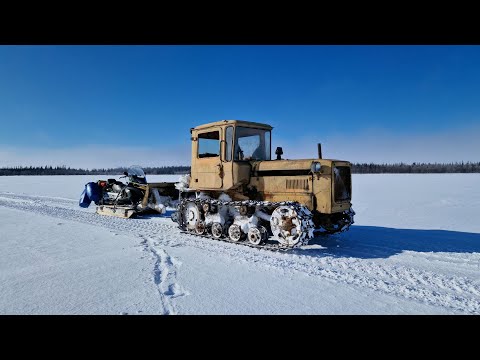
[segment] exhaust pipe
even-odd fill
[[[281,155],[283,154],[283,150],[282,147],[277,147],[275,153],[277,156],[276,160],[282,160]]]
[[[322,154],[321,143],[319,143],[317,144],[318,148],[318,159],[322,159]]]

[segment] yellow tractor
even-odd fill
[[[351,174],[351,164],[347,161],[322,159],[320,143],[318,147],[318,158],[297,160],[282,159],[283,149],[279,147],[275,150],[276,159],[271,158],[271,126],[260,123],[236,120],[223,120],[191,128],[192,153],[191,158],[191,170],[189,182],[180,192],[180,202],[172,218],[184,231],[201,236],[265,248],[288,249],[306,245],[317,233],[332,234],[347,230],[353,222]]]

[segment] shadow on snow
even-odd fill
[[[440,230],[399,229],[370,226],[352,226],[348,232],[342,234],[330,236],[319,236],[310,241],[309,246],[293,251],[298,254],[312,256],[323,256],[327,255],[339,257],[376,258],[387,258],[405,251],[422,252],[478,253],[480,253],[480,234],[454,231]]]

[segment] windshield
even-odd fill
[[[131,166],[128,170],[127,172],[129,177],[130,177],[130,181],[132,181],[140,183],[146,183],[146,176],[143,170],[140,166]]]
[[[271,160],[270,137],[270,131],[266,130],[242,127],[236,127],[234,160]]]

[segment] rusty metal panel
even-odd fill
[[[309,189],[309,183],[308,179],[286,179],[286,189],[289,190],[293,190],[295,189],[308,191]]]
[[[332,208],[331,205],[332,194],[331,191],[331,175],[322,175],[320,176],[314,176],[313,185],[313,192],[316,199],[316,210],[322,213],[326,213],[327,214],[331,213]]]
[[[296,201],[304,205],[311,210],[313,209],[313,203],[311,195],[307,193],[303,194],[295,193],[285,193],[280,192],[276,193],[264,193],[264,200],[267,201],[277,202],[286,201]]]
[[[310,170],[311,165],[313,160],[311,159],[303,159],[301,160],[277,160],[258,162],[256,164],[256,171],[279,170],[299,170],[301,169],[306,170]]]
[[[223,166],[221,160],[222,150],[221,152],[222,128],[220,127],[211,127],[202,131],[192,130],[192,156],[191,171],[190,188],[195,189],[217,189],[222,188],[223,182]],[[206,157],[202,158],[198,157],[200,136],[211,132],[218,132],[219,150],[219,156],[213,157]]]

